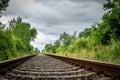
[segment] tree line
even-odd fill
[[[57,40],[53,43],[46,44],[46,45],[42,52],[47,53],[60,53],[66,55],[75,54],[79,57],[94,59],[105,61],[113,62],[118,63],[120,63],[120,0],[106,0],[106,2],[103,6],[103,7],[106,12],[106,14],[105,12],[102,18],[102,21],[91,26],[91,28],[87,28],[83,31],[78,34],[80,35],[76,35],[76,31],[75,33],[71,35],[65,32],[61,34],[58,40]]]
[[[36,39],[37,32],[35,28],[31,28],[30,24],[25,22],[23,22],[21,17],[19,17],[16,19],[14,18],[9,22],[8,27],[0,22],[0,60],[5,60],[21,56],[34,53],[38,53],[40,51],[36,48],[34,48],[31,44],[30,46],[30,41],[34,41],[35,37]],[[8,7],[9,0],[1,0],[0,3],[0,14],[2,17],[2,13],[5,9],[6,10],[7,5]]]

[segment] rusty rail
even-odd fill
[[[0,64],[0,74],[2,74],[2,75],[7,73],[8,72],[13,68],[20,64],[21,64],[32,57],[38,54],[33,54],[31,55],[30,55],[22,57],[9,60],[1,61]]]
[[[92,60],[83,59],[73,58],[62,56],[55,55],[51,54],[46,54],[46,55],[57,58],[58,59],[63,60],[70,63],[81,67],[81,68],[90,69],[94,71],[98,74],[103,74],[109,77],[112,77],[110,78],[117,80],[115,79],[120,79],[120,64],[116,64],[104,62]]]

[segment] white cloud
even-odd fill
[[[43,49],[45,45],[46,44],[50,43],[51,41],[51,43],[55,41],[57,38],[56,36],[48,35],[45,34],[39,31],[38,30],[38,34],[34,42],[32,40],[31,45],[32,45],[39,48],[39,49]]]
[[[4,17],[0,18],[0,22],[2,22],[4,24],[8,24],[8,20],[9,21],[14,17],[8,16],[2,16]]]

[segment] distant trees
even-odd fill
[[[92,55],[93,60],[94,59],[102,60],[107,61],[112,61],[114,62],[116,60],[118,64],[118,60],[120,59],[120,0],[106,0],[106,3],[104,5],[104,10],[106,10],[106,13],[103,15],[102,20],[100,23],[97,23],[90,28],[86,28],[84,31],[80,32],[78,36],[72,35],[67,34],[69,33],[64,32],[64,33],[60,35],[60,38],[56,41],[59,41],[59,46],[55,47],[53,46],[58,45],[58,43],[50,44],[53,45],[49,48],[48,49],[47,47],[48,51],[46,51],[46,46],[45,49],[43,51],[43,52],[47,52],[51,51],[51,49],[54,49],[55,52],[52,51],[52,53],[66,53],[68,54],[73,53],[84,54],[84,53],[80,51],[85,50],[84,52],[86,52],[85,56],[89,56],[86,58],[91,58],[90,56]],[[95,54],[92,54],[93,52]],[[83,55],[79,56],[82,57],[82,56]],[[91,51],[92,53],[90,53]],[[89,52],[90,54],[88,54]]]
[[[42,51],[45,52],[51,52],[55,53],[68,51],[68,47],[71,43],[73,39],[75,39],[76,32],[74,35],[69,35],[68,33],[64,32],[64,33],[60,35],[59,39],[54,42],[54,44],[51,43],[46,45],[44,50]],[[61,50],[62,50],[62,51],[61,52]]]

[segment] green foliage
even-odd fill
[[[70,45],[71,42],[73,38],[72,36],[65,32],[64,33],[60,35],[60,39],[61,45],[62,43],[65,47],[69,45]]]
[[[67,34],[69,33],[64,32],[64,33],[60,35],[60,37],[54,44],[46,45],[44,51],[48,52],[57,53],[64,53],[70,55],[70,53],[76,55],[76,53],[78,58],[78,56],[80,57],[94,59],[105,61],[119,63],[120,59],[120,0],[106,0],[106,3],[104,5],[104,10],[106,10],[106,13],[103,15],[102,20],[100,23],[97,23],[90,28],[86,28],[84,31],[80,32],[78,36],[76,36],[76,32],[72,35]]]
[[[118,59],[116,58],[120,59],[120,41],[112,41],[112,44],[110,46],[110,52],[113,56],[114,59]]]
[[[34,41],[35,37],[36,39],[37,32],[35,28],[31,28],[33,29],[30,29],[30,40],[33,41]]]
[[[83,38],[78,38],[80,37],[76,38],[75,41],[74,39],[70,46],[68,46],[69,50],[68,48],[68,52],[73,53],[74,52],[75,53],[79,53],[82,48],[87,48],[87,44],[86,46],[87,43],[85,39]]]
[[[3,25],[2,27],[1,25],[0,30],[0,60],[4,60],[9,59],[15,57],[17,57],[28,54],[29,52],[29,54],[32,53],[36,53],[34,52],[38,53],[39,51],[38,49],[33,47],[33,46],[30,45],[30,41],[34,40],[36,37],[37,33],[36,29],[32,28],[30,28],[30,24],[28,23],[22,22],[22,18],[18,17],[16,20],[14,19],[10,21],[10,24],[8,28],[6,30]]]
[[[53,45],[50,43],[51,44],[46,44],[45,49],[44,48],[43,52],[50,52],[51,53],[53,49]]]
[[[116,39],[114,40],[120,39],[120,34],[119,36],[120,32],[120,0],[109,0],[105,3],[107,4],[104,4],[104,10],[105,8],[107,10],[107,14],[106,12],[104,16],[103,14],[103,21],[107,23],[109,25],[111,34],[111,38]]]
[[[102,23],[97,24],[97,27],[92,27],[92,31],[90,40],[94,42],[91,43],[95,46],[96,45],[102,44],[105,45],[109,44],[110,40],[110,30],[109,26],[105,23],[102,22]]]
[[[5,28],[5,24],[4,26],[0,21],[0,60],[5,60],[15,57],[19,57],[19,54],[20,56],[22,52],[22,55],[26,55],[26,53],[30,53],[39,52],[39,50],[30,45],[30,41],[34,41],[35,37],[36,39],[37,32],[35,28],[32,28],[31,30],[30,25],[29,23],[22,22],[22,18],[18,17],[17,20],[14,19],[10,21],[9,26],[6,30]],[[8,2],[11,0],[0,0],[0,18],[2,14],[3,9],[4,10],[6,10],[7,5],[8,7]]]
[[[87,38],[85,37],[91,36],[92,29],[90,28],[86,28],[84,31],[79,33],[79,37],[84,37]]]
[[[28,52],[32,50],[29,50],[33,48],[30,48],[30,41],[32,41],[36,38],[37,32],[35,28],[30,28],[30,24],[28,23],[22,22],[22,18],[18,17],[16,21],[15,19],[11,20],[11,21],[9,26],[11,31],[13,31],[13,33],[15,36],[15,37],[19,39],[21,43],[21,45],[22,45],[24,46],[19,48],[21,49],[21,48],[25,51],[23,52]],[[18,41],[17,41],[18,43],[20,42]]]
[[[7,30],[6,31],[0,30],[0,60],[5,60],[9,58],[9,55],[15,55],[14,52],[14,48],[16,47],[12,46],[15,44],[12,42],[12,35],[11,31]]]

